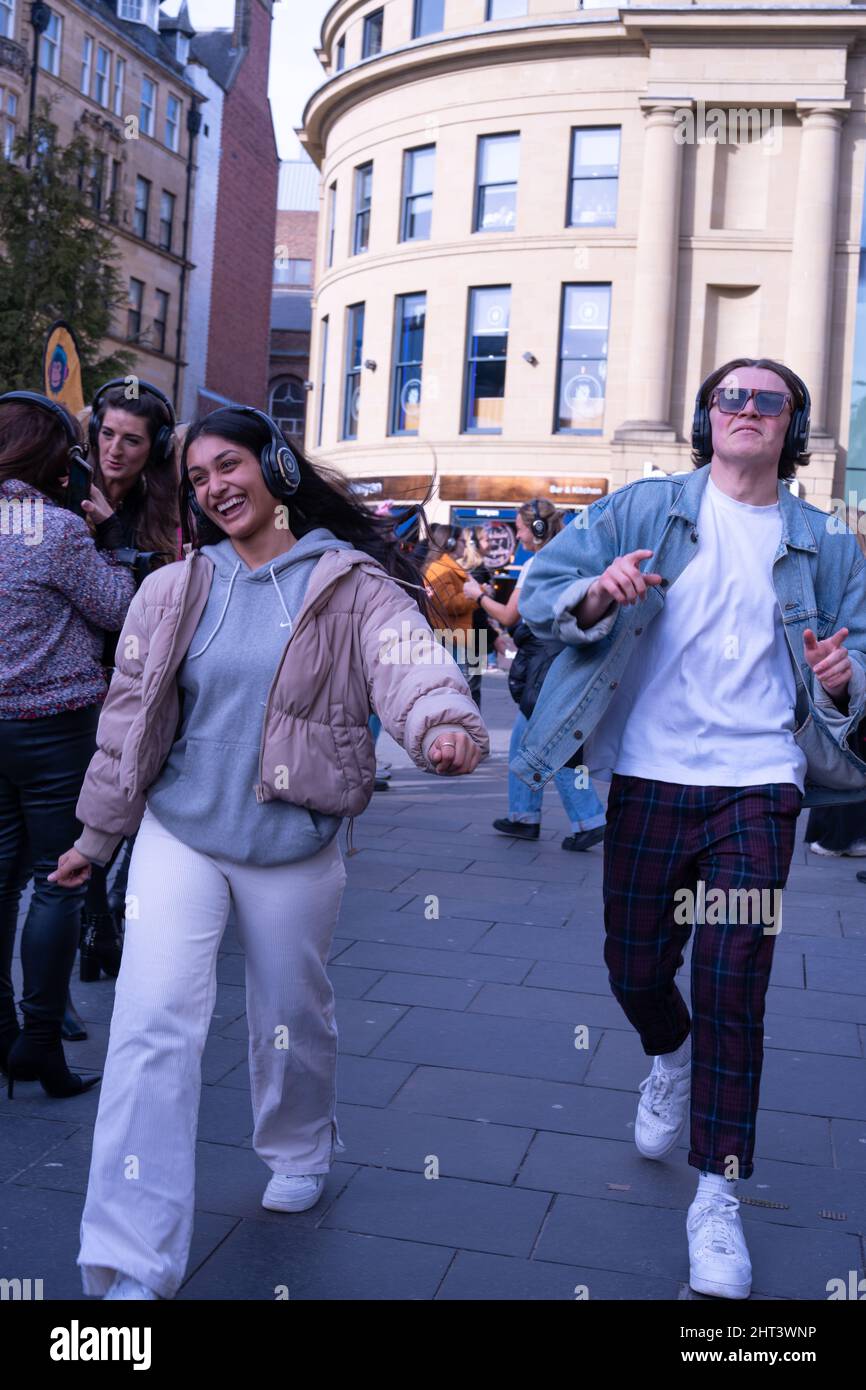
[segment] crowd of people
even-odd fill
[[[604,839],[605,958],[613,992],[653,1063],[638,1100],[634,1143],[648,1160],[666,1158],[690,1122],[689,1163],[700,1171],[687,1223],[692,1288],[724,1298],[748,1297],[752,1271],[738,1212],[737,1181],[751,1176],[762,1058],[763,1012],[776,935],[754,923],[695,928],[690,1014],[674,982],[691,929],[674,917],[674,891],[702,880],[732,891],[784,887],[804,797],[817,853],[862,853],[866,767],[856,735],[866,708],[864,560],[853,534],[832,535],[785,484],[808,459],[809,396],[805,384],[780,362],[737,358],[702,383],[695,407],[693,473],[641,480],[599,500],[576,526],[545,498],[520,505],[514,526],[526,559],[510,591],[477,536],[458,526],[427,524],[422,505],[376,515],[337,471],[310,463],[257,408],[222,407],[179,432],[172,402],[152,384],[110,381],[95,394],[87,424],[34,392],[0,396],[0,503],[5,521],[25,506],[40,512],[39,544],[19,524],[0,527],[0,1063],[11,1099],[18,1081],[37,1081],[58,1100],[102,1083],[78,1257],[85,1293],[111,1299],[173,1298],[183,1280],[191,1244],[201,1060],[216,995],[216,957],[231,907],[245,956],[254,1149],[270,1171],[262,1205],[286,1213],[316,1204],[340,1141],[335,1088],[337,1033],[327,961],[347,876],[337,838],[388,781],[376,768],[375,739],[383,726],[424,772],[470,775],[491,749],[481,710],[482,675],[493,654],[514,653],[508,675],[516,710],[509,750],[506,811],[491,829],[513,839],[538,840],[545,783],[553,781],[572,828],[561,847],[583,853]],[[68,996],[76,952],[82,981],[117,978],[104,1074],[71,1072],[62,1042],[86,1034]],[[22,991],[16,1004],[11,967],[22,892],[34,880],[21,935]],[[845,813],[847,848],[833,849],[833,816]],[[593,773],[612,783],[606,810],[592,785]],[[402,634],[388,661],[381,659],[383,631]]]

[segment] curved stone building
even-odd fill
[[[649,471],[690,469],[689,434],[695,390],[712,366],[738,353],[782,357],[807,380],[813,396],[812,464],[801,476],[802,489],[825,507],[854,480],[864,460],[848,456],[849,422],[866,388],[855,359],[863,203],[866,10],[861,6],[705,4],[601,8],[541,0],[337,0],[324,18],[320,55],[327,77],[307,104],[301,138],[322,175],[307,435],[309,452],[369,482],[369,495],[417,491],[436,463],[441,479],[439,518],[538,496],[580,503]]]

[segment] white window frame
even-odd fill
[[[140,133],[153,137],[155,127],[158,96],[158,88],[156,82],[143,73],[142,77],[139,116]],[[152,93],[152,104],[148,107],[145,101],[145,88],[146,84],[150,86]],[[149,119],[145,123],[144,114],[145,110],[149,110]]]
[[[183,109],[182,100],[175,94],[170,92],[167,97],[165,121],[164,142],[167,148],[175,152],[179,152],[180,144],[180,132]],[[172,123],[170,115],[174,109],[178,118]],[[169,137],[173,131],[173,139]]]
[[[115,55],[112,109],[114,114],[118,116],[122,115],[126,60],[122,57]]]
[[[91,91],[93,67],[94,40],[89,34],[85,34],[83,44],[81,70],[80,87],[82,94],[89,96]]]
[[[52,11],[48,27],[39,39],[39,55],[38,66],[44,71],[53,76],[59,76],[60,68],[60,58],[62,46],[63,22],[62,18],[56,11]],[[45,60],[50,57],[50,62]]]
[[[14,39],[15,33],[15,0],[0,0],[0,36]]]
[[[96,53],[96,61],[94,67],[94,98],[100,106],[107,108],[109,95],[111,88],[110,84],[111,70],[111,51],[102,44],[97,44]],[[99,66],[103,55],[105,59],[105,66],[103,71]]]

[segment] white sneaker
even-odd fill
[[[842,852],[843,856],[850,857],[866,857],[866,840],[857,840],[850,845],[846,850]]]
[[[826,848],[818,842],[810,842],[809,847],[810,851],[822,857],[841,857],[841,852]]]
[[[634,1136],[637,1148],[643,1156],[653,1159],[662,1159],[675,1147],[681,1135],[689,1115],[691,1079],[691,1062],[673,1072],[663,1067],[659,1058],[654,1057],[652,1073],[640,1085],[641,1096],[636,1116]]]
[[[130,1277],[117,1272],[113,1284],[103,1297],[103,1301],[108,1300],[141,1300],[158,1301],[159,1296],[153,1289]]]
[[[318,1202],[322,1194],[326,1175],[321,1174],[298,1176],[290,1176],[274,1174],[268,1184],[262,1200],[262,1206],[270,1210],[285,1212],[299,1212],[310,1208]]]
[[[689,1209],[687,1219],[690,1265],[690,1286],[695,1292],[731,1299],[747,1299],[751,1290],[752,1269],[739,1214],[739,1200],[732,1195],[720,1192],[695,1197]]]

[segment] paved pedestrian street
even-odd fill
[[[505,811],[506,748],[514,710],[502,674],[484,678],[483,705],[495,752],[471,777],[447,780],[419,772],[384,734],[378,752],[393,765],[391,785],[355,824],[355,845],[332,960],[340,1038],[338,1117],[344,1147],[318,1206],[297,1216],[267,1212],[259,1203],[269,1173],[252,1150],[242,957],[230,925],[219,957],[217,1006],[203,1062],[195,1236],[182,1300],[306,1300],[673,1300],[689,1298],[685,1214],[697,1182],[685,1138],[671,1159],[655,1164],[639,1157],[632,1140],[637,1088],[650,1066],[608,987],[602,955],[601,846],[581,855],[559,849],[569,828],[554,789],[548,789],[540,841],[520,844],[496,835],[489,823]],[[856,882],[857,859],[818,859],[803,845],[803,815],[778,938],[766,1022],[766,1050],[755,1176],[739,1186],[757,1299],[826,1299],[828,1280],[863,1276],[866,1204],[866,888]],[[81,1298],[75,1257],[99,1090],[54,1102],[35,1084],[19,1083],[12,1103],[0,1094],[0,1276],[43,1278],[46,1299]],[[113,983],[79,984],[76,968],[72,996],[91,1033],[88,1041],[66,1045],[71,1067],[99,1067],[105,1056]],[[680,978],[687,993],[688,957]]]

